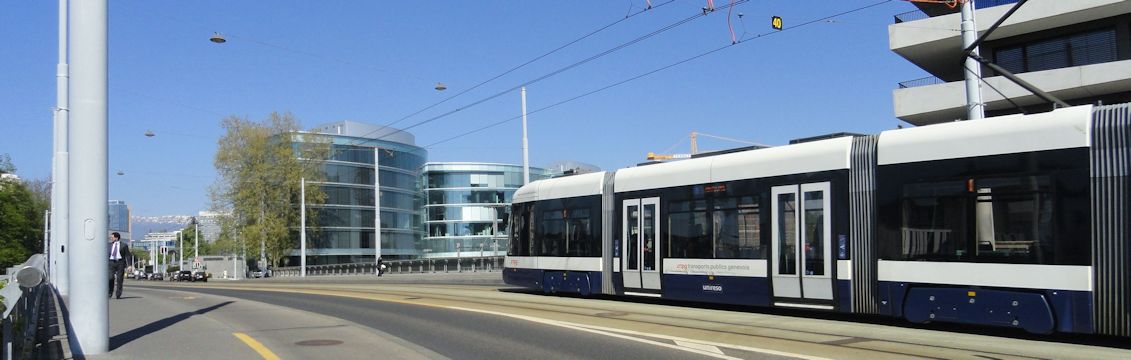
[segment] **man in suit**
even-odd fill
[[[126,244],[120,241],[120,234],[117,232],[112,232],[110,239],[109,267],[110,271],[109,287],[110,295],[120,299],[122,291],[125,270],[130,261],[132,254]]]

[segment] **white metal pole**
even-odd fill
[[[50,248],[49,242],[50,240],[49,234],[50,228],[51,210],[45,210],[44,221],[44,231],[43,252],[44,256],[48,256]],[[49,262],[47,265],[50,266]]]
[[[199,259],[198,247],[199,243],[199,220],[195,218],[194,219],[194,256],[193,260],[194,266]]]
[[[71,205],[69,226],[76,239],[67,246],[75,256],[69,257],[70,287],[69,312],[77,347],[84,356],[108,352],[109,334],[107,297],[109,273],[107,266],[109,250],[107,238],[108,216],[108,113],[107,0],[75,1],[69,22],[70,53],[74,55],[69,98],[75,100],[73,132],[82,135],[69,139],[71,149],[75,149],[75,158],[69,162],[70,173],[83,182],[69,182],[70,193],[75,195]]]
[[[523,170],[524,179],[523,183],[524,185],[530,182],[528,148],[527,125],[526,95],[526,90],[524,86],[521,89],[522,124],[523,133],[522,134]]]
[[[183,256],[183,231],[177,231],[178,237],[178,271],[183,270],[184,265]]]
[[[380,270],[377,263],[382,255],[381,229],[380,218],[381,214],[380,183],[379,178],[380,150],[378,147],[374,147],[374,178],[375,216],[374,237],[375,259],[375,273],[373,274],[380,275]]]
[[[306,254],[306,218],[305,195],[305,179],[304,177],[300,179],[301,196],[300,197],[301,218],[300,223],[300,277],[306,277],[306,261],[307,263]]]
[[[52,203],[53,207],[51,256],[53,283],[58,291],[65,299],[69,299],[69,288],[68,255],[65,251],[68,244],[69,225],[68,176],[69,172],[68,151],[69,146],[68,142],[69,112],[68,102],[69,90],[69,71],[67,62],[68,12],[67,0],[59,0],[59,61],[57,67],[57,106],[55,116],[55,170],[52,188]]]
[[[972,57],[967,56],[965,60],[964,67],[967,107],[967,120],[983,119],[985,107],[981,92],[981,64]],[[978,33],[975,20],[975,11],[974,0],[965,0],[961,6],[961,29],[964,49],[974,44],[978,37]],[[979,48],[974,48],[972,52],[976,55],[979,53]]]

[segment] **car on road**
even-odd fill
[[[148,279],[151,280],[162,280],[164,279],[164,275],[161,273],[150,273]]]
[[[194,281],[194,278],[192,272],[188,270],[180,270],[182,271],[178,271],[173,279],[175,281]]]
[[[208,278],[208,274],[206,272],[202,271],[197,271],[192,273],[192,281],[194,281],[207,282]]]

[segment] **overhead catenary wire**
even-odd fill
[[[632,13],[630,7],[630,13],[623,18],[617,20],[596,29],[582,36],[568,42],[505,71],[459,92],[442,100],[407,115],[384,126],[389,127],[433,108],[493,81],[566,48],[606,30],[627,20],[633,17],[641,14],[651,9],[660,7],[672,3],[678,0],[670,0],[663,3],[653,6],[650,3],[648,8]]]
[[[865,10],[888,3],[895,0],[883,0],[878,2],[808,21],[782,29],[759,34],[754,37],[740,40],[732,44],[725,45],[678,61],[637,75],[590,91],[529,112],[528,115],[547,110],[609,89],[680,65],[753,40],[817,23],[823,22],[830,19]],[[426,145],[425,148],[431,148],[437,145],[486,130],[521,118],[521,115],[498,121],[473,130]]]
[[[455,113],[507,94],[523,87],[531,85],[565,72],[569,70],[623,49],[699,18],[706,16],[710,12],[700,12],[642,36],[621,44],[597,54],[550,72],[541,76],[466,105],[419,122],[399,130],[404,131],[417,127],[448,116]],[[728,7],[747,2],[748,0],[739,0],[731,5],[725,5]]]
[[[980,81],[992,89],[1004,99],[1011,104],[1017,109],[1026,114],[1027,110],[1023,107],[1015,102],[996,87],[991,84],[983,77],[979,77]],[[969,67],[964,65],[965,69],[968,71],[974,72]],[[984,106],[986,104],[981,104]]]

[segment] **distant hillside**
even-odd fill
[[[187,226],[191,222],[192,216],[186,215],[170,215],[166,216],[131,216],[132,233],[135,238],[142,238],[146,233],[155,232],[166,232],[180,230]]]

